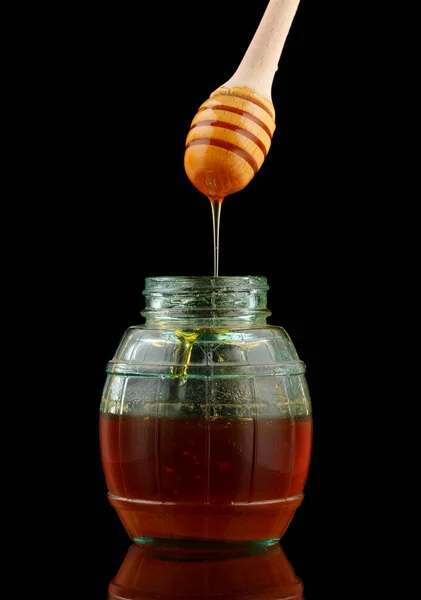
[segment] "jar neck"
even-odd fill
[[[146,277],[143,293],[145,300],[145,308],[141,311],[146,327],[178,329],[215,328],[219,329],[261,327],[267,324],[266,320],[272,312],[267,309],[267,292],[269,288],[265,277],[257,276],[208,277],[192,276],[170,276],[166,277]]]

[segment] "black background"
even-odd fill
[[[226,0],[222,3],[80,3],[15,7],[5,22],[5,130],[3,229],[4,327],[12,333],[3,339],[5,381],[11,381],[11,398],[5,394],[5,410],[13,409],[20,423],[4,418],[6,448],[3,463],[6,500],[4,536],[9,523],[15,544],[8,549],[16,575],[5,577],[24,597],[34,590],[56,598],[105,598],[108,583],[122,562],[130,542],[107,501],[99,453],[98,416],[106,366],[126,328],[141,321],[143,279],[148,275],[213,274],[210,203],[191,185],[183,169],[184,146],[189,126],[200,104],[235,72],[268,3]],[[383,510],[391,508],[401,481],[405,505],[397,517],[407,513],[407,486],[400,469],[407,461],[395,455],[398,420],[404,438],[408,438],[404,411],[414,396],[411,345],[417,315],[414,264],[419,236],[416,221],[414,126],[407,89],[415,71],[410,68],[413,39],[409,13],[342,2],[301,1],[276,72],[272,92],[277,124],[270,151],[257,175],[244,190],[223,201],[221,227],[220,275],[263,274],[269,281],[270,323],[285,327],[306,366],[315,422],[313,455],[304,500],[283,540],[283,547],[304,584],[307,598],[363,597],[368,585],[388,585],[391,571],[407,582],[406,569],[385,569],[376,579],[372,573],[380,545],[394,562],[400,549],[390,548],[390,528],[384,528]],[[376,488],[379,482],[389,487],[382,496]],[[11,507],[18,509],[13,522],[9,514]]]
[[[233,74],[246,50],[268,2],[262,0],[247,3],[226,1],[218,4],[106,5],[69,11],[68,18],[61,16],[53,35],[64,49],[57,58],[50,43],[45,48],[51,68],[46,70],[52,91],[48,104],[52,117],[50,159],[40,174],[53,201],[48,207],[48,243],[43,249],[41,233],[39,243],[49,265],[48,280],[53,284],[46,311],[58,311],[53,336],[67,351],[64,388],[69,397],[61,424],[68,465],[62,490],[70,500],[67,538],[78,546],[70,561],[75,576],[86,575],[84,589],[88,598],[105,599],[108,582],[115,575],[131,542],[107,501],[99,453],[98,416],[106,363],[111,359],[126,328],[141,322],[143,279],[150,275],[211,275],[213,271],[213,243],[210,202],[191,185],[183,168],[184,146],[190,123],[201,103]],[[305,587],[307,600],[328,596],[325,581],[333,576],[327,565],[334,561],[327,539],[337,523],[331,501],[338,468],[332,464],[331,422],[341,411],[337,396],[342,357],[347,351],[343,343],[363,299],[354,284],[358,270],[353,225],[355,204],[350,203],[358,179],[351,174],[362,165],[343,168],[348,158],[345,124],[340,114],[342,99],[333,52],[326,54],[330,30],[314,1],[302,0],[279,62],[272,90],[277,126],[264,165],[245,189],[222,202],[219,275],[265,275],[270,286],[268,305],[273,314],[268,322],[285,327],[306,367],[314,414],[314,446],[304,505],[300,507],[281,544]],[[75,396],[80,418],[73,419]],[[355,307],[349,320],[349,303]]]

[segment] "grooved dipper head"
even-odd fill
[[[246,87],[238,87],[230,88],[220,87],[212,93],[209,99],[202,104],[192,122],[186,141],[184,165],[187,176],[196,188],[210,199],[221,199],[243,189],[251,180],[260,168],[269,150],[275,128],[275,113],[273,104]]]

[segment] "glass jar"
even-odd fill
[[[145,308],[141,313],[146,323],[131,327],[124,334],[114,357],[107,365],[107,373],[100,409],[100,443],[102,463],[110,501],[132,541],[166,547],[175,544],[193,548],[226,548],[230,545],[270,545],[279,541],[301,503],[310,462],[312,435],[311,402],[305,375],[305,366],[298,356],[291,339],[282,327],[268,324],[267,294],[269,287],[265,277],[252,276],[216,277],[146,277],[144,290]]]

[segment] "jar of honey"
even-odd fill
[[[146,323],[130,327],[124,334],[114,357],[107,365],[107,373],[100,409],[100,450],[109,499],[132,541],[164,548],[175,544],[190,549],[270,546],[281,539],[301,503],[310,463],[312,438],[311,401],[303,365],[289,336],[282,327],[267,324],[271,313],[267,308],[268,281],[264,276],[175,276],[146,278],[143,292],[145,305],[141,314]]]

